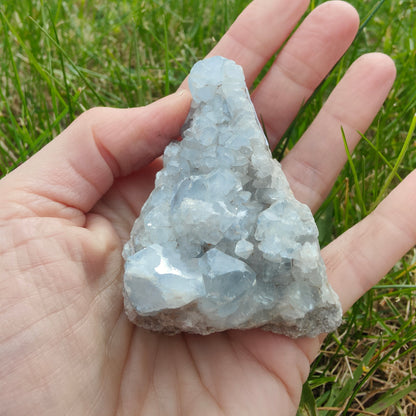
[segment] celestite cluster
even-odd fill
[[[145,328],[170,334],[185,332],[204,334],[235,328],[244,329],[258,327],[293,337],[312,336],[335,329],[341,323],[341,309],[338,298],[328,283],[318,241],[318,231],[309,208],[295,199],[278,162],[273,159],[249,96],[242,69],[232,61],[217,56],[198,62],[191,71],[189,85],[193,98],[191,109],[183,130],[181,141],[170,143],[163,156],[164,167],[157,175],[155,188],[144,205],[123,251],[125,261],[124,289],[126,314],[134,323]]]

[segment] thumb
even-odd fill
[[[144,166],[160,155],[171,140],[177,138],[189,110],[191,98],[189,91],[182,90],[144,107],[125,109],[103,108],[94,108],[85,112],[55,139],[25,163],[5,177],[0,183],[0,198],[18,205],[24,212],[41,216],[50,215],[55,216],[58,210],[68,212],[67,207],[87,213],[111,186],[115,178],[127,175]]]

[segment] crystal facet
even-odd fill
[[[164,152],[164,168],[157,174],[155,188],[144,205],[123,251],[125,261],[124,292],[126,313],[131,320],[144,328],[174,334],[182,331],[203,334],[235,328],[245,329],[258,327],[293,337],[312,336],[335,329],[341,323],[341,309],[338,298],[328,283],[318,241],[318,231],[309,208],[295,199],[278,162],[273,159],[247,90],[242,69],[232,61],[217,56],[198,62],[191,71],[189,85],[193,98],[190,112],[182,132],[182,140],[170,144]]]

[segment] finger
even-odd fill
[[[315,89],[348,48],[353,40],[357,31],[359,23],[359,18],[355,9],[347,3],[339,1],[332,1],[323,4],[315,9],[307,17],[289,40],[280,53],[263,80],[254,92],[252,98],[260,119],[264,122],[271,148],[273,148],[294,119],[300,108],[307,100]]]
[[[334,90],[314,121],[297,144],[282,161],[282,166],[297,199],[308,204],[313,212],[320,206],[330,190],[347,158],[340,128],[343,127],[350,150],[354,149],[360,138],[359,132],[364,133],[374,118],[388,94],[394,81],[395,75],[395,69],[393,61],[387,56],[377,53],[373,53],[361,57],[354,63]]]
[[[414,208],[416,204],[416,171],[413,171],[370,215],[342,235],[321,251],[327,268],[328,276],[332,286],[339,295],[345,312],[351,305],[383,277],[405,253],[416,244],[416,223],[414,217]]]
[[[188,112],[191,98],[189,92],[181,91],[145,107],[129,109],[98,108],[90,110],[79,117],[69,128],[23,165],[6,177],[0,184],[0,195],[20,205],[22,209],[40,215],[56,215],[58,210],[63,217],[77,215],[74,211],[88,212],[111,186],[115,178],[127,175],[145,165],[162,153],[165,147],[172,139],[177,138]]]
[[[246,8],[236,20],[219,42],[207,56],[220,55],[233,60],[244,68],[247,86],[250,86],[270,58],[280,47],[285,41],[307,8],[309,1],[305,0],[288,1],[284,0],[253,0]]]

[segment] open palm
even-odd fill
[[[168,143],[178,135],[190,105],[190,94],[183,90],[146,107],[123,110],[99,108],[86,112],[44,149],[0,182],[0,319],[0,407],[4,415],[261,415],[295,415],[302,386],[309,372],[309,365],[319,349],[320,339],[292,339],[258,330],[225,332],[204,337],[193,335],[163,336],[134,327],[123,314],[121,250],[142,204],[152,189],[154,176],[162,163],[157,158]],[[343,125],[351,150],[359,139],[357,131],[365,131],[386,97],[395,76],[394,66],[388,57],[371,53],[356,61],[333,92],[313,123],[282,164],[295,195],[315,211],[328,193],[346,158],[339,130]],[[357,31],[358,19],[354,10],[344,2],[327,2],[310,14],[286,44],[262,82],[253,93],[253,101],[266,126],[272,147],[276,144],[304,102],[349,45]],[[384,275],[388,270],[416,241],[416,224],[408,207],[416,205],[416,177],[414,172],[368,217],[323,250],[330,280],[341,299],[344,310]],[[254,0],[211,53],[231,58],[244,67],[249,86],[268,60],[285,41],[308,5],[306,1]],[[396,241],[393,248],[385,242]]]

